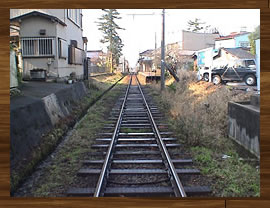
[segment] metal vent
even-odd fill
[[[41,34],[39,35],[46,35],[46,30],[45,29],[41,29],[39,33]]]

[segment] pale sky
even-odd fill
[[[260,9],[165,9],[165,44],[181,41],[181,31],[187,29],[187,24],[188,20],[192,20],[198,18],[207,25],[218,28],[218,29],[222,35],[227,35],[232,32],[239,32],[241,27],[245,26],[249,32],[253,31],[256,26],[260,25]],[[160,47],[161,43],[161,37],[162,9],[117,9],[122,19],[116,21],[119,26],[126,29],[118,32],[124,44],[122,53],[129,62],[130,66],[134,67],[139,57],[139,53],[148,49],[154,49],[155,45],[155,32],[157,39],[157,47]],[[100,9],[83,9],[83,35],[88,38],[88,50],[93,50],[104,49],[106,52],[106,47],[99,42],[102,37],[102,33],[98,29],[96,22],[98,19],[104,12]]]

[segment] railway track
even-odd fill
[[[211,192],[208,186],[184,185],[180,179],[200,174],[199,170],[192,168],[192,159],[182,158],[180,153],[173,152],[174,160],[169,153],[170,149],[179,148],[180,144],[175,143],[176,139],[172,137],[172,132],[169,132],[161,114],[158,109],[144,93],[136,76],[130,74],[130,79],[124,97],[120,98],[112,110],[111,115],[107,120],[112,121],[104,126],[104,132],[99,134],[100,138],[96,138],[96,143],[91,146],[98,150],[93,154],[99,159],[83,161],[83,168],[79,170],[78,175],[85,178],[86,184],[89,179],[94,180],[94,187],[89,187],[89,183],[81,187],[70,188],[67,193],[68,196],[92,196],[96,197],[105,196],[169,196],[184,197],[193,195],[198,196],[208,194]]]

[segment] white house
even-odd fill
[[[138,62],[140,67],[140,71],[145,72],[149,71],[148,72],[152,71],[152,69],[154,58],[154,52],[156,52],[152,49],[149,49],[140,53],[139,54],[139,58]]]
[[[239,65],[247,67],[251,67],[251,66],[255,67],[255,56],[248,51],[243,49],[244,48],[221,48],[220,50],[219,48],[218,54],[214,56],[213,65],[216,67],[222,67],[227,65],[229,66],[233,66],[238,67],[235,65]]]
[[[58,78],[68,77],[72,72],[76,73],[77,78],[83,78],[84,72],[84,60],[86,55],[85,46],[87,39],[82,37],[82,13],[81,9],[10,9],[10,24],[20,27],[19,28],[20,48],[23,61],[23,78],[27,79],[31,78],[30,71],[34,69],[42,69],[46,71],[47,77]]]
[[[229,35],[220,37],[215,39],[215,49],[224,48],[229,48],[246,47],[244,48],[250,47],[250,45],[248,37],[250,33],[251,32],[242,32],[236,33],[238,32],[233,32]]]

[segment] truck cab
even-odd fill
[[[218,66],[200,67],[198,73],[198,77],[200,80],[209,81],[213,81],[211,80],[215,78],[215,82],[213,83],[217,84],[223,81],[225,82],[230,81],[242,81],[246,82],[247,85],[253,85],[257,82],[254,80],[256,77],[256,67],[255,60],[253,59],[237,59],[239,60],[234,60],[222,66]]]
[[[223,67],[216,68],[212,70],[211,69],[211,73],[212,79],[214,84],[218,84],[222,82],[230,82],[235,81],[240,82],[244,82],[248,85],[251,86],[256,84],[256,69],[255,60],[251,59],[241,59],[239,60],[234,60],[230,62],[230,63]]]

